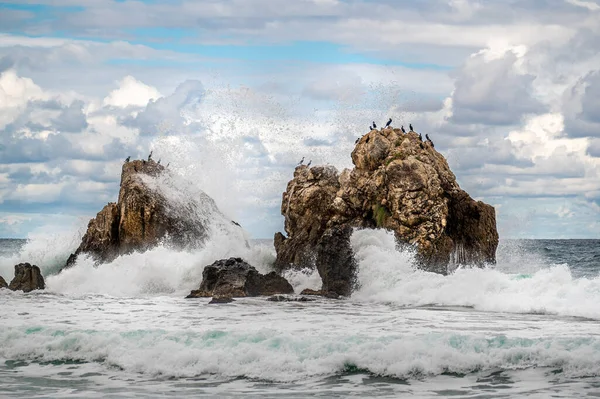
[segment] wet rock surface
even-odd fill
[[[286,279],[274,272],[269,273],[265,275],[261,274],[252,266],[240,258],[231,258],[216,261],[212,264],[205,267],[203,272],[202,279],[198,290],[193,290],[186,298],[211,297],[242,297],[265,296],[280,294],[288,294],[293,293],[293,288]]]
[[[15,265],[15,275],[8,287],[9,289],[15,291],[20,291],[29,292],[35,290],[41,290],[45,289],[45,282],[39,267],[28,263],[22,263]]]
[[[498,239],[494,207],[480,201],[476,201],[460,188],[443,155],[436,151],[430,142],[423,142],[415,132],[403,133],[400,129],[386,128],[381,130],[372,130],[358,141],[351,155],[355,167],[341,172],[330,166],[298,166],[282,197],[281,212],[285,219],[285,235],[277,232],[274,242],[277,253],[276,266],[280,271],[292,268],[317,268],[323,281],[323,291],[345,295],[352,291],[356,267],[349,242],[348,228],[382,228],[393,232],[399,243],[416,247],[418,266],[425,270],[445,274],[450,264],[482,265],[494,262]]]
[[[89,254],[99,263],[109,262],[121,255],[150,249],[162,243],[180,248],[199,246],[207,237],[208,231],[207,221],[200,221],[192,217],[200,206],[220,214],[213,200],[205,194],[201,199],[178,196],[179,202],[169,201],[158,187],[157,179],[169,173],[164,166],[151,160],[134,160],[123,164],[118,202],[107,204],[89,223],[80,245],[67,261],[66,267],[73,265],[80,254]]]

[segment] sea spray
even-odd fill
[[[404,306],[424,306],[428,305],[451,306],[464,306],[486,311],[525,313],[547,313],[571,316],[579,316],[600,319],[600,277],[588,278],[573,278],[568,265],[542,265],[531,269],[538,270],[530,274],[512,273],[502,272],[503,264],[485,268],[462,268],[447,276],[426,272],[416,268],[413,253],[409,250],[401,250],[397,248],[392,234],[382,230],[356,230],[352,238],[352,245],[359,263],[358,280],[360,288],[351,296],[354,301],[386,302]]]
[[[26,242],[17,253],[6,255],[0,258],[0,276],[3,276],[7,280],[12,278],[14,274],[14,265],[24,262],[28,262],[36,265],[41,268],[42,274],[46,276],[57,273],[64,265],[69,256],[79,244],[82,236],[85,229],[83,224],[77,226],[73,226],[70,230],[49,232],[45,228],[40,231],[35,231],[29,234]]]

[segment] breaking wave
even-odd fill
[[[409,251],[396,249],[393,234],[380,230],[357,230],[352,237],[352,243],[359,265],[358,280],[361,287],[352,296],[352,300],[391,303],[403,306],[424,306],[429,305],[470,307],[483,311],[552,314],[600,319],[600,276],[575,278],[567,264],[548,264],[529,254],[521,255],[509,248],[504,250],[513,254],[512,258],[499,253],[498,264],[487,268],[460,268],[447,276],[421,271],[414,266],[414,255]],[[521,272],[514,272],[516,264],[521,264]]]

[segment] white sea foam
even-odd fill
[[[571,339],[529,339],[500,336],[489,338],[481,336],[440,332],[407,336],[391,334],[379,338],[353,334],[345,329],[337,333],[296,335],[269,328],[244,332],[205,329],[201,331],[135,330],[120,332],[101,330],[74,330],[34,327],[30,328],[0,328],[0,358],[16,360],[41,361],[69,361],[100,362],[107,366],[116,366],[127,372],[179,377],[188,377],[210,374],[231,377],[241,376],[274,381],[294,381],[316,376],[332,375],[347,371],[361,370],[375,374],[404,378],[445,373],[467,373],[481,370],[544,367],[561,368],[563,376],[600,376],[600,342],[596,339],[575,338]]]
[[[407,306],[439,305],[446,306],[465,306],[487,311],[527,313],[547,313],[594,318],[600,319],[600,277],[592,278],[574,278],[567,265],[526,265],[527,270],[535,270],[529,274],[509,273],[500,270],[514,268],[515,261],[510,259],[511,264],[506,265],[501,263],[493,267],[483,269],[475,268],[462,268],[447,276],[422,271],[415,268],[413,255],[408,251],[401,251],[396,248],[392,233],[381,230],[357,230],[352,237],[352,244],[359,263],[358,277],[360,288],[352,297],[356,301],[386,302]]]

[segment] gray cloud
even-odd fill
[[[517,74],[514,67],[517,57],[513,52],[506,52],[504,57],[486,62],[483,56],[479,55],[468,60],[465,66],[457,73],[454,93],[452,97],[453,101],[453,114],[450,121],[460,124],[472,124],[505,125],[518,124],[525,114],[544,112],[545,108],[539,101],[532,96],[532,83],[536,76],[525,74]]]
[[[596,138],[592,140],[587,150],[587,154],[593,157],[599,157],[600,159],[600,138]]]
[[[565,108],[566,112],[565,131],[571,137],[600,137],[600,71],[596,70],[579,79],[565,94]]]
[[[154,101],[150,101],[143,111],[133,118],[124,119],[123,123],[127,126],[138,128],[141,135],[146,135],[181,134],[190,130],[190,125],[186,123],[185,115],[182,115],[186,108],[194,108],[199,104],[204,95],[204,88],[201,82],[196,80],[187,80],[178,86],[170,96],[160,98]]]
[[[63,109],[58,117],[52,120],[53,127],[59,131],[62,131],[74,133],[80,132],[88,127],[87,119],[83,112],[84,103],[81,101],[74,101],[72,104]]]

